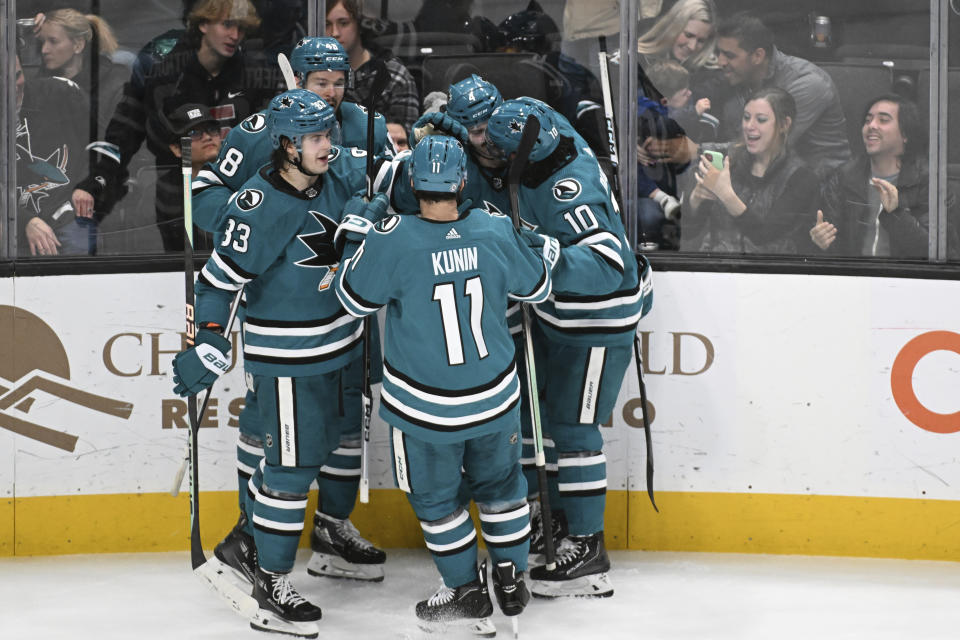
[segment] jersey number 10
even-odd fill
[[[448,362],[451,366],[465,364],[464,349],[457,307],[455,287],[454,283],[438,283],[434,286],[432,299],[439,303],[445,339]],[[485,358],[488,354],[482,331],[483,299],[482,283],[479,275],[465,280],[464,295],[470,299],[470,328],[480,359]]]

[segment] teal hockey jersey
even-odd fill
[[[384,371],[379,415],[390,424],[429,442],[444,443],[466,440],[518,423],[520,390],[513,342],[506,325],[507,298],[535,303],[545,300],[551,289],[551,274],[541,254],[527,246],[513,228],[509,218],[472,208],[453,222],[438,222],[414,216],[391,216],[378,223],[351,257],[345,257],[336,279],[336,292],[347,312],[359,317],[386,307]]]
[[[246,296],[246,316],[244,326],[244,367],[250,373],[279,377],[315,375],[337,369],[360,356],[363,325],[345,312],[332,288],[337,258],[332,241],[346,201],[363,185],[365,158],[335,147],[328,169],[311,188],[298,193],[269,166],[264,167],[230,199],[218,245],[197,279],[196,319],[225,325],[230,302],[242,286]]]
[[[559,143],[556,151],[542,161],[529,164],[524,172],[519,195],[521,223],[526,227],[557,238],[562,248],[562,257],[555,270],[553,292],[548,300],[534,308],[535,316],[548,338],[562,343],[595,346],[629,345],[642,312],[643,294],[640,287],[636,258],[626,237],[621,218],[608,181],[589,146],[565,119],[557,113]]]
[[[193,215],[195,224],[206,231],[215,232],[220,230],[229,197],[234,193],[263,166],[269,163],[273,148],[267,125],[266,111],[261,111],[248,117],[230,131],[222,145],[217,159],[211,163],[207,163],[192,182]],[[341,128],[341,141],[339,146],[355,148],[354,154],[366,150],[367,112],[362,106],[343,101],[336,115]],[[375,112],[374,125],[374,148],[378,158],[377,167],[394,156],[394,148],[388,137],[384,116]]]

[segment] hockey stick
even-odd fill
[[[194,298],[193,232],[191,187],[192,175],[192,142],[189,136],[181,137],[181,165],[183,185],[184,237],[185,312],[186,318],[186,342],[189,348],[195,346],[196,326],[194,308]],[[190,461],[190,486],[191,542],[191,561],[194,571],[206,562],[201,543],[199,523],[198,444],[199,421],[195,394],[187,398],[190,433],[188,438]]]
[[[544,533],[544,542],[547,570],[553,570],[556,566],[554,545],[552,533],[552,513],[550,508],[542,430],[539,406],[539,397],[532,339],[530,313],[527,305],[521,302],[522,324],[528,399],[530,407],[535,456]],[[512,220],[518,232],[521,228],[519,209],[519,189],[520,181],[531,151],[540,132],[540,123],[534,115],[529,115],[524,125],[521,140],[515,155],[510,164],[508,175],[508,183]]]
[[[654,472],[654,462],[652,446],[652,437],[648,413],[646,389],[642,371],[643,367],[642,354],[639,334],[635,332],[633,344],[640,397],[641,401],[641,409],[647,455],[646,460],[646,480],[648,497],[655,511],[659,513],[654,496],[653,482]]]
[[[287,85],[287,90],[292,90],[298,87],[295,75],[288,59],[283,53],[278,53],[277,57],[277,61],[286,85]]]
[[[171,496],[178,497],[184,475],[189,463],[190,457],[190,448],[188,445],[186,453],[177,472],[171,491]],[[231,332],[241,301],[243,291],[241,289],[237,294],[232,304],[224,334],[229,340]],[[213,384],[207,389],[198,414],[198,424],[202,424],[212,392]]]
[[[372,413],[372,394],[370,378],[371,360],[371,319],[367,315],[363,320],[362,377],[362,428],[361,451],[361,475],[359,491],[360,503],[369,503],[369,447]],[[374,188],[374,131],[375,113],[374,104],[376,97],[382,93],[389,79],[389,73],[383,60],[377,57],[374,61],[376,72],[367,103],[366,162],[366,201],[372,200]]]
[[[246,617],[252,617],[259,608],[255,599],[226,578],[223,571],[207,561],[202,546],[199,524],[198,439],[199,421],[195,394],[187,397],[190,431],[188,439],[190,472],[191,562],[194,574],[204,580],[239,613]],[[192,140],[188,135],[181,139],[181,167],[183,179],[183,201],[185,234],[184,245],[185,301],[186,331],[187,343],[190,347],[195,344],[196,328],[194,301],[193,229],[191,184],[192,178],[191,148]]]
[[[619,174],[619,158],[617,146],[615,122],[609,74],[607,49],[605,36],[599,36],[599,68],[609,155],[613,171],[612,190],[621,214],[621,219],[626,227]],[[641,251],[655,250],[659,247],[656,243],[648,242],[641,218],[638,216],[637,221],[641,239],[639,247]]]

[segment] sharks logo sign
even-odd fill
[[[581,193],[582,189],[581,185],[576,179],[570,178],[564,178],[556,182],[552,189],[553,194],[556,200],[565,202],[574,200]]]
[[[245,189],[237,198],[236,202],[239,208],[244,211],[249,211],[259,206],[263,200],[263,193],[256,189]]]
[[[260,113],[255,113],[244,120],[241,124],[241,129],[248,133],[257,133],[265,129],[266,125],[266,119],[264,115]]]

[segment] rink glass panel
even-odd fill
[[[895,91],[914,100],[926,118],[931,164],[931,206],[927,255],[908,258],[911,263],[954,261],[960,250],[954,241],[957,222],[947,215],[946,205],[960,188],[960,153],[953,141],[957,131],[949,105],[958,85],[957,38],[951,35],[960,19],[948,0],[922,2],[857,0],[837,4],[826,11],[812,0],[791,1],[724,0],[721,17],[740,10],[752,10],[769,24],[780,51],[818,63],[835,81],[847,121],[847,133],[853,153],[861,150],[860,122],[865,97]],[[436,11],[419,15],[423,3],[369,1],[365,3],[371,42],[392,49],[407,65],[418,81],[421,97],[474,69],[493,77],[504,73],[503,43],[490,28],[529,6],[527,1],[474,1],[468,11],[474,27],[469,35],[451,30],[449,18]],[[164,252],[157,227],[155,185],[159,174],[172,167],[158,166],[144,143],[128,165],[127,192],[102,220],[91,243],[98,257],[156,255]],[[635,0],[621,8],[615,3],[590,3],[589,23],[583,23],[582,1],[544,0],[538,3],[559,31],[546,34],[550,44],[598,78],[598,32],[606,32],[609,51],[620,50],[621,19],[662,15],[673,3],[669,0]],[[130,66],[138,52],[160,34],[182,28],[182,1],[157,0],[139,5],[134,15],[122,0],[83,0],[71,6],[102,16],[112,26],[121,47],[112,58]],[[246,53],[269,55],[290,45],[313,24],[313,30],[323,30],[324,16],[311,17],[305,0],[255,0],[255,5],[263,21],[259,31],[248,34]],[[2,256],[7,260],[33,260],[22,233],[17,234],[18,197],[32,198],[16,192],[16,120],[11,114],[3,122],[5,148],[3,222]],[[18,0],[3,7],[5,45],[3,52],[5,107],[16,104],[12,93],[14,35],[25,35],[24,66],[28,80],[39,71],[41,61],[29,28],[16,26],[16,19],[30,18],[43,3],[38,0]],[[621,98],[619,66],[610,65],[610,78],[619,131],[620,170],[628,234],[632,242],[638,242],[635,171],[636,151],[624,135],[636,130],[620,112],[634,101]],[[519,65],[513,57],[508,67],[517,89],[504,79],[507,92],[549,92],[551,78],[536,78],[529,64]],[[894,268],[904,260],[858,258],[838,260],[810,249],[805,257],[775,256],[814,264],[859,263]],[[740,255],[735,253],[702,255],[670,249],[660,249],[660,255],[677,254],[705,265]],[[945,72],[931,74],[931,50],[938,53]],[[623,55],[624,64],[637,65],[636,55]],[[50,190],[56,193],[74,189],[70,183]],[[388,24],[386,35],[375,35],[374,30]],[[683,219],[677,224],[679,236],[683,238]],[[461,67],[456,70],[456,56],[462,56]],[[514,49],[514,57],[528,54]]]
[[[21,0],[6,4],[2,10],[8,20],[4,40],[16,33],[23,41],[21,53],[27,83],[44,73],[39,42],[28,25],[14,23],[13,19],[30,20],[38,11],[70,6],[82,12],[96,14],[108,23],[120,46],[110,57],[110,78],[99,83],[96,103],[102,115],[95,130],[83,112],[91,103],[86,92],[77,108],[77,118],[72,122],[67,111],[62,127],[80,129],[80,146],[70,159],[69,184],[61,184],[57,161],[64,162],[59,154],[51,159],[46,150],[35,149],[32,166],[46,183],[33,177],[19,181],[23,187],[15,196],[24,205],[18,208],[10,197],[5,199],[4,221],[10,226],[10,234],[4,228],[3,247],[5,257],[29,258],[31,253],[23,233],[15,234],[15,217],[47,205],[50,201],[68,202],[77,182],[87,176],[90,156],[81,146],[92,140],[102,140],[119,92],[109,90],[120,85],[138,68],[138,55],[143,61],[146,49],[167,50],[184,34],[184,3],[177,0],[155,0],[137,4],[136,11],[131,11],[131,3],[120,0],[83,0],[69,3]],[[125,195],[117,199],[90,236],[87,255],[109,256],[134,256],[164,253],[157,225],[156,188],[158,177],[172,170],[179,176],[179,164],[168,156],[161,163],[144,141],[130,160],[125,181]],[[253,4],[261,20],[259,27],[247,34],[237,55],[244,55],[249,64],[275,69],[276,52],[287,51],[306,32],[306,0],[255,0]],[[182,191],[168,195],[169,206],[182,213]],[[14,61],[4,56],[4,84],[12,77]],[[182,227],[184,219],[175,217],[165,223]],[[13,142],[10,138],[5,156],[14,157]],[[3,127],[15,127],[15,118],[6,118]],[[101,78],[108,61],[101,57]],[[11,45],[3,52],[11,57],[15,50]],[[81,74],[89,73],[90,64],[86,61]],[[250,105],[255,111],[265,104]],[[167,100],[177,102],[176,93]],[[263,83],[273,82],[272,78],[264,78]],[[18,153],[26,152],[22,144]],[[19,141],[25,140],[21,130]]]

